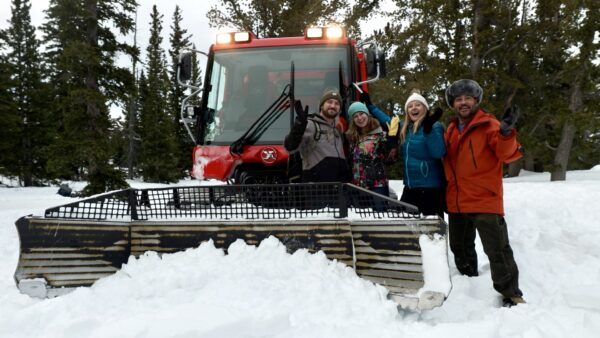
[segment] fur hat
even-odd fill
[[[408,109],[407,108],[410,102],[415,101],[417,101],[421,103],[425,106],[426,110],[429,110],[429,106],[426,100],[423,96],[418,93],[412,93],[407,100],[404,107],[404,111],[407,112]]]
[[[329,90],[325,92],[324,93],[320,100],[319,104],[319,108],[322,107],[323,103],[330,99],[334,99],[337,100],[342,106],[342,99],[340,94],[335,90]]]
[[[350,119],[352,119],[354,114],[358,112],[363,112],[369,115],[370,115],[370,113],[367,107],[364,103],[357,101],[356,101],[349,106],[348,111],[348,115]]]
[[[446,101],[449,107],[453,109],[453,103],[456,97],[463,95],[470,96],[476,98],[478,104],[481,103],[482,98],[483,94],[483,90],[479,84],[476,81],[468,79],[462,79],[456,81],[449,86],[446,90]]]

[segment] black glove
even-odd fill
[[[308,112],[309,108],[307,104],[303,110],[302,105],[300,100],[296,100],[295,102],[295,106],[294,106],[296,114],[297,115],[295,121],[297,122],[301,125],[306,125],[308,116]]]
[[[398,154],[398,149],[396,148],[391,148],[384,162],[386,165],[390,165],[394,164],[397,160]]]
[[[364,92],[360,94],[360,101],[367,105],[367,106],[372,105],[372,100],[371,102],[370,95],[366,92]]]
[[[500,133],[504,136],[510,135],[511,131],[515,126],[520,114],[520,110],[518,106],[514,105],[505,110],[501,120],[500,129]]]
[[[430,116],[429,111],[425,114],[425,116],[423,120],[423,131],[425,134],[429,134],[431,132],[433,124],[440,119],[444,111],[440,108],[438,106]]]
[[[296,117],[292,128],[290,132],[285,138],[284,142],[284,146],[286,150],[291,151],[297,149],[300,144],[302,140],[302,137],[306,128],[309,108],[307,105],[303,110],[302,105],[300,100],[296,100],[294,104],[294,108],[296,113]]]
[[[398,136],[390,136],[388,135],[386,142],[387,155],[384,161],[385,165],[390,165],[394,164],[397,160],[398,156]]]

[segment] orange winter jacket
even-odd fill
[[[490,213],[504,215],[502,178],[503,174],[503,163],[508,163],[521,158],[520,146],[516,140],[516,133],[513,129],[510,135],[504,137],[499,133],[500,123],[494,116],[479,109],[461,132],[458,127],[458,119],[456,118],[450,123],[444,135],[447,149],[447,153],[444,159],[444,167],[447,180],[447,188],[446,195],[448,211],[452,213]]]

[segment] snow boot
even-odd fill
[[[519,304],[524,304],[527,302],[520,296],[516,296],[512,297],[507,297],[503,298],[503,305],[501,306],[509,308],[513,306],[515,306]]]
[[[472,254],[464,258],[455,256],[455,263],[457,268],[461,274],[470,277],[474,277],[478,276],[478,265],[477,258],[476,254]]]
[[[475,264],[469,264],[465,263],[461,264],[457,264],[457,268],[462,275],[465,275],[469,277],[478,277],[478,273],[477,264],[475,260]]]

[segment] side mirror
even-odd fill
[[[370,78],[377,77],[377,65],[379,65],[379,78],[383,78],[386,77],[385,57],[385,53],[380,50],[376,50],[372,48],[365,49],[366,63],[367,76]]]
[[[375,50],[372,48],[366,48],[365,50],[366,64],[367,77],[371,78],[377,76],[377,70],[376,59],[377,59]]]
[[[378,50],[376,54],[377,54],[377,58],[376,61],[379,65],[379,76],[380,78],[384,78],[386,77],[385,54],[382,50]]]
[[[183,53],[179,55],[178,67],[178,71],[179,81],[183,82],[187,82],[191,80],[192,74],[192,54],[188,52]]]

